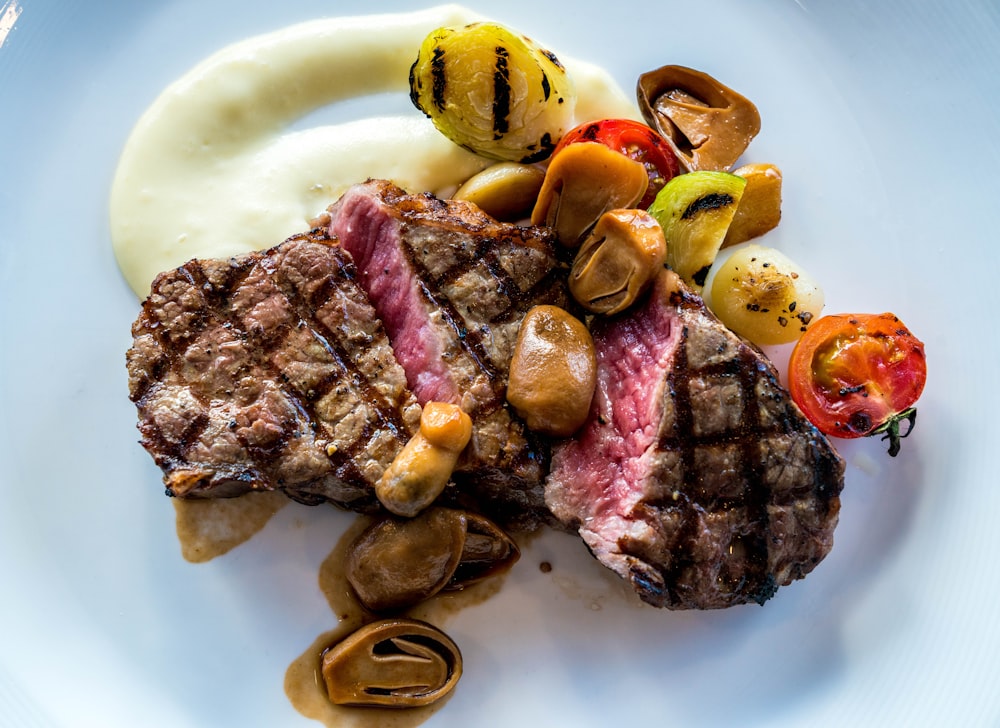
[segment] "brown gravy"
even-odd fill
[[[293,707],[301,714],[330,728],[410,728],[422,724],[448,702],[448,697],[426,707],[399,710],[337,706],[329,702],[321,672],[321,664],[324,651],[376,617],[357,603],[347,582],[343,567],[349,546],[371,522],[370,518],[359,515],[340,537],[336,545],[321,564],[318,576],[319,585],[336,619],[336,626],[320,635],[287,668],[284,681],[284,690]],[[191,563],[203,563],[222,555],[250,539],[266,525],[270,518],[291,501],[282,493],[249,493],[238,498],[193,500],[173,499],[176,517],[176,530],[183,557]],[[408,610],[405,616],[426,621],[440,628],[452,617],[463,609],[484,602],[500,590],[505,577],[501,574],[460,591],[445,592]],[[518,533],[514,539],[522,546],[531,537]]]
[[[359,605],[352,594],[343,569],[349,544],[370,524],[370,519],[360,516],[345,532],[319,568],[319,584],[337,620],[337,626],[317,638],[287,669],[284,684],[286,695],[296,710],[306,717],[319,721],[329,728],[409,728],[422,724],[448,702],[447,697],[430,706],[401,710],[336,706],[328,700],[321,672],[322,655],[325,650],[376,617]],[[463,609],[483,602],[498,592],[505,576],[497,576],[463,590],[443,593],[406,611],[406,616],[428,622],[441,628],[448,619]]]
[[[217,499],[173,499],[176,516],[176,529],[183,557],[191,563],[203,563],[222,555],[248,540],[263,528],[272,516],[289,502],[287,496],[279,492],[251,493],[237,498]]]

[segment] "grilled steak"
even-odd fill
[[[546,503],[565,525],[577,529],[595,557],[628,581],[646,603],[669,608],[718,608],[770,599],[777,588],[809,573],[831,548],[843,481],[843,463],[824,437],[801,414],[780,385],[772,366],[760,353],[720,324],[672,272],[662,273],[646,303],[618,317],[599,321],[593,331],[598,360],[598,384],[588,422],[578,436],[555,447],[546,489]]]
[[[429,195],[408,195],[389,182],[371,181],[351,188],[329,211],[329,231],[354,258],[360,281],[385,326],[397,358],[406,373],[408,384],[421,404],[434,400],[460,404],[474,420],[473,437],[454,474],[458,489],[448,489],[448,495],[459,498],[470,493],[491,514],[505,522],[531,526],[539,517],[549,517],[544,505],[542,482],[548,466],[548,445],[532,434],[506,404],[505,396],[508,368],[520,322],[527,310],[535,304],[569,305],[565,268],[557,259],[555,238],[548,228],[527,228],[498,222],[467,203],[440,200]]]
[[[331,501],[360,511],[378,507],[372,486],[418,426],[420,408],[409,389],[380,323],[356,281],[356,270],[350,258],[320,231],[294,237],[273,249],[228,260],[194,261],[158,276],[133,328],[134,343],[127,356],[130,396],[137,406],[142,443],[163,470],[167,493],[183,497],[227,497],[253,490],[280,490],[305,503]]]

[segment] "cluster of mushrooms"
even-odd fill
[[[375,521],[350,544],[345,565],[345,576],[359,604],[372,615],[393,615],[376,619],[324,652],[321,669],[329,700],[339,705],[394,707],[419,707],[438,700],[453,689],[462,673],[462,656],[456,644],[439,629],[427,623],[397,615],[442,591],[463,589],[486,578],[509,570],[521,555],[516,544],[504,531],[482,515],[432,505],[450,479],[458,457],[470,439],[472,426],[469,415],[450,403],[430,402],[423,407],[419,429],[393,461],[375,487],[377,497],[390,515]]]
[[[473,513],[434,506],[409,519],[387,517],[373,523],[351,545],[345,566],[346,578],[360,604],[372,614],[395,615],[441,592],[459,590],[510,569],[521,553],[512,539],[487,518]],[[330,701],[340,705],[404,708],[425,706],[440,699],[454,688],[462,673],[462,655],[457,645],[443,631],[424,621],[394,615],[372,621],[323,653],[322,673]]]
[[[571,294],[586,313],[583,320],[556,306],[536,306],[523,319],[509,370],[507,400],[532,430],[554,437],[572,436],[586,421],[596,383],[596,357],[586,320],[593,316],[612,316],[631,306],[665,266],[671,268],[700,293],[709,269],[721,247],[748,241],[772,229],[780,220],[781,172],[772,165],[748,165],[729,172],[761,127],[757,109],[749,100],[702,72],[668,65],[640,76],[637,86],[638,105],[649,129],[668,147],[675,166],[664,175],[625,150],[587,140],[556,146],[571,126],[573,103],[565,70],[554,55],[500,25],[479,23],[462,28],[442,28],[428,35],[410,72],[411,100],[454,142],[496,162],[461,186],[451,197],[471,202],[499,220],[550,225],[573,259],[568,283]],[[487,518],[471,513],[434,506],[471,434],[471,420],[457,405],[433,402],[424,406],[420,428],[379,481],[375,493],[389,514],[371,525],[350,547],[345,575],[360,605],[379,618],[324,652],[322,670],[330,699],[337,704],[400,707],[427,705],[452,691],[462,671],[461,654],[454,642],[434,626],[397,615],[442,591],[458,589],[508,570],[520,557],[515,542]],[[748,295],[760,295],[761,282],[776,273],[775,258],[752,251],[741,265],[754,271]],[[775,307],[802,293],[770,288]],[[760,314],[762,306],[737,299],[735,308]],[[494,79],[493,89],[483,89],[482,78]]]

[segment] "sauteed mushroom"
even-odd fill
[[[466,530],[466,521],[458,512],[440,508],[430,508],[411,520],[403,520],[388,518],[377,522],[365,530],[350,547],[345,568],[346,577],[362,605],[375,612],[402,610],[432,596],[442,589],[454,573],[461,558]]]
[[[666,256],[666,241],[660,224],[646,211],[635,209],[613,210],[603,215],[577,253],[569,278],[569,288],[575,299],[591,312],[609,314],[620,312],[631,305],[664,264]]]
[[[529,216],[544,180],[545,174],[544,170],[537,166],[520,164],[512,162],[503,162],[491,166],[468,179],[453,195],[454,199],[472,202],[494,218],[505,221],[517,221]]]
[[[462,657],[458,647],[445,633],[425,622],[409,619],[387,619],[366,625],[323,653],[322,673],[329,698],[333,704],[398,708],[419,707],[435,702],[449,693],[456,685],[462,674]]]
[[[585,422],[596,385],[596,356],[592,336],[580,321],[561,308],[549,305],[538,305],[530,309],[522,320],[510,366],[506,398],[531,430],[558,437],[573,435]]]
[[[664,136],[689,170],[728,170],[737,160],[760,130],[760,116],[754,104],[746,98],[707,74],[682,66],[668,65],[641,75],[637,84],[637,98],[644,120]]]
[[[649,183],[648,174],[643,164],[596,142],[578,142],[566,147],[553,157],[531,216],[532,224],[545,224],[554,228],[562,244],[568,247],[575,247],[605,212],[613,209],[633,207],[643,196]]]
[[[467,512],[465,516],[466,522],[465,540],[458,565],[451,579],[445,586],[445,590],[457,590],[508,571],[519,559],[520,552],[515,542],[492,521],[481,515]]]
[[[471,436],[471,418],[456,405],[438,402],[428,402],[422,410],[420,429],[408,442],[385,471],[375,487],[376,496],[385,508],[397,515],[411,518],[430,505],[441,493],[450,479],[458,458]]]
[[[347,579],[362,605],[374,612],[402,610],[429,598],[440,591],[461,589],[483,579],[510,569],[520,556],[519,549],[509,536],[484,516],[436,506],[409,520],[388,518],[375,523],[363,532],[350,547],[345,569]]]

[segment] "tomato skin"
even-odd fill
[[[825,434],[843,438],[855,438],[887,432],[892,456],[898,452],[900,435],[899,420],[908,419],[911,427],[915,417],[914,404],[922,392],[926,379],[926,360],[923,343],[915,337],[894,314],[829,315],[813,322],[794,348],[789,365],[789,388],[792,398],[810,421]]]
[[[578,142],[598,142],[643,164],[646,168],[650,181],[646,193],[636,206],[644,210],[651,205],[657,193],[669,180],[681,172],[679,161],[671,148],[659,133],[642,123],[628,119],[606,119],[583,123],[572,129],[563,136],[553,152],[553,157],[568,145]]]

